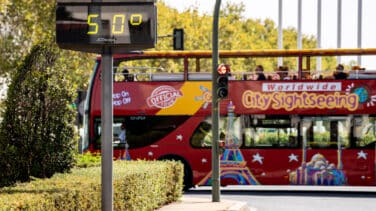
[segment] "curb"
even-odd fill
[[[247,205],[247,203],[238,201],[230,200],[224,200],[220,202],[211,202],[210,199],[197,197],[189,197],[183,196],[180,201],[174,202],[170,204],[164,206],[158,209],[155,210],[158,211],[186,211],[190,210],[201,211],[255,211],[254,209],[250,209]]]
[[[254,209],[250,209],[245,202],[237,202],[237,203],[228,208],[227,211],[257,211]]]

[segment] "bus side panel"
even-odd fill
[[[343,167],[346,173],[347,177],[347,185],[365,186],[376,185],[375,180],[375,150],[371,149],[364,149],[361,148],[357,149],[351,149],[343,150]]]

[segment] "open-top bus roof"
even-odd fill
[[[376,55],[376,48],[344,48],[340,49],[273,49],[251,50],[219,50],[219,57],[223,58],[236,57],[294,57],[317,56],[335,56],[358,55]],[[130,58],[156,58],[160,57],[167,58],[178,58],[182,57],[191,58],[208,58],[212,57],[212,51],[210,50],[179,51],[171,51],[138,51],[130,52],[126,54],[119,54],[113,55],[114,59],[127,57]]]

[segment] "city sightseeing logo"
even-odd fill
[[[176,90],[174,87],[168,86],[160,86],[153,90],[150,97],[147,98],[147,103],[149,107],[166,108],[168,108],[174,105],[177,99],[178,98],[183,96],[182,92],[180,90]]]

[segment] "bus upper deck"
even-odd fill
[[[199,81],[212,80],[211,51],[146,51],[144,52],[136,52],[120,55],[114,55],[114,67],[115,81],[122,81],[122,69],[127,68],[135,81]],[[236,63],[247,63],[246,59],[253,59],[266,57],[271,58],[285,58],[292,57],[297,58],[297,65],[288,71],[290,78],[299,79],[320,79],[320,74],[323,79],[329,79],[335,69],[317,70],[312,70],[312,58],[322,57],[368,55],[376,55],[376,48],[368,48],[364,49],[317,49],[295,50],[249,50],[227,51],[219,51],[219,58],[230,61],[229,63],[235,59],[244,59]],[[369,70],[358,66],[354,66],[344,71],[348,74],[348,79],[371,79],[376,78],[376,70]],[[256,80],[256,73],[251,65],[245,69],[237,69],[233,68],[231,80]],[[154,63],[158,66],[143,66],[135,65],[117,66],[125,61],[133,61],[149,59],[151,60],[160,58],[162,62]],[[280,80],[281,74],[285,74],[285,70],[274,69],[265,70],[266,75],[272,80]],[[163,66],[165,63],[163,61],[168,59],[172,60],[180,66],[171,66],[178,69],[169,69]]]

